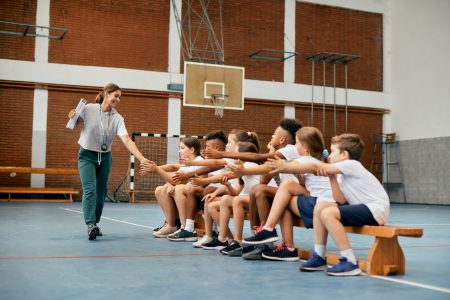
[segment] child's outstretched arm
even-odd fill
[[[146,161],[142,163],[141,164],[139,174],[142,176],[144,176],[150,173],[156,172],[156,168],[158,167],[167,172],[173,172],[178,170],[180,166],[177,164],[167,164],[162,166],[158,166],[155,162],[151,161]]]
[[[196,185],[203,186],[212,183],[214,183],[221,182],[225,176],[226,177],[229,179],[237,178],[237,176],[236,176],[230,172],[225,173],[219,174],[216,175],[204,178],[195,177],[191,179],[191,182]]]
[[[212,159],[198,160],[194,160],[187,158],[181,158],[180,161],[180,163],[185,165],[188,166],[208,166],[212,167],[221,166],[225,166],[227,163],[227,161],[223,159]]]
[[[266,160],[271,157],[274,157],[275,153],[265,153],[243,152],[230,152],[220,151],[209,149],[208,150],[204,150],[202,151],[202,155],[207,158],[216,159],[225,158],[240,159],[246,161],[257,162],[261,162]]]
[[[271,173],[311,173],[320,176],[327,176],[341,174],[340,170],[331,164],[325,163],[303,163],[296,161],[292,161],[287,163],[282,160],[269,159],[266,163],[272,169]]]
[[[188,182],[191,178],[196,176],[197,175],[203,175],[220,169],[223,168],[222,166],[210,167],[203,166],[193,171],[185,173],[177,173],[173,176],[172,180],[178,184],[184,184]]]

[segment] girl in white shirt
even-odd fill
[[[184,166],[180,164],[169,164],[161,166],[158,166],[155,163],[147,164],[141,167],[140,174],[143,176],[151,172],[157,172],[167,183],[162,186],[157,187],[155,190],[155,195],[160,206],[164,213],[166,222],[159,230],[153,233],[153,236],[163,238],[174,233],[178,230],[175,221],[178,213],[174,199],[175,184],[172,179],[172,174],[169,172],[182,172],[184,173],[189,172],[198,167],[193,166],[191,167]],[[179,155],[181,157],[187,157],[193,160],[204,160],[200,155],[201,147],[200,141],[194,137],[187,137],[180,140]],[[185,185],[180,185],[180,188],[186,188],[191,184],[189,183]],[[192,240],[196,240],[195,236]]]

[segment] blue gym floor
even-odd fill
[[[88,240],[81,212],[81,203],[0,203],[0,299],[243,299],[342,299],[346,298],[369,299],[450,299],[450,206],[409,205],[392,205],[389,224],[424,227],[424,236],[420,238],[399,238],[406,257],[406,274],[402,276],[364,276],[339,278],[326,276],[323,272],[303,273],[298,271],[299,263],[260,261],[250,261],[225,256],[217,252],[192,248],[191,243],[173,242],[152,237],[152,229],[162,224],[163,216],[157,204],[106,203],[101,226],[104,236],[94,241]],[[357,255],[365,257],[372,243],[373,237],[351,235],[350,239]],[[297,228],[295,232],[296,246],[311,248],[313,241],[311,230]],[[329,249],[335,249],[333,242],[329,241]],[[248,223],[244,232],[249,233]]]

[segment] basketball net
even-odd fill
[[[223,116],[225,107],[228,100],[228,95],[217,94],[213,94],[212,96],[211,94],[211,101],[213,104],[215,108],[215,116],[222,118]]]

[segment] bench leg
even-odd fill
[[[405,273],[405,258],[397,237],[390,238],[386,238],[376,237],[373,245],[369,253],[367,261],[367,274],[372,275],[387,275],[396,274],[400,275]]]
[[[196,213],[194,217],[194,221],[195,225],[194,226],[196,230],[198,236],[203,236],[205,232],[205,224],[204,219],[202,214],[200,214]]]

